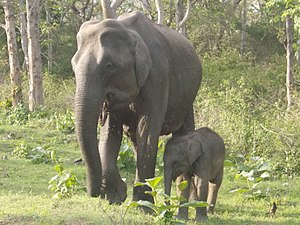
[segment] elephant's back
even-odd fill
[[[169,94],[167,111],[166,116],[166,121],[170,121],[170,123],[181,123],[182,126],[187,114],[191,112],[193,104],[201,83],[202,77],[202,68],[200,60],[197,55],[190,41],[181,34],[176,31],[169,29],[163,28],[164,34],[166,37],[169,46],[169,51],[170,55],[168,60],[169,68],[169,75],[168,79],[169,83]],[[172,132],[176,131],[176,129],[171,131]],[[178,129],[180,129],[180,125]]]
[[[192,109],[192,106],[200,85],[202,76],[202,69],[200,61],[190,41],[184,36],[178,32],[168,27],[152,23],[146,16],[139,12],[135,12],[124,15],[118,19],[124,26],[137,32],[141,37],[147,46],[152,60],[152,66],[151,73],[148,79],[157,88],[167,90],[167,107],[161,134],[166,134],[177,131],[179,129],[183,126],[184,120]]]

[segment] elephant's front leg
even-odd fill
[[[207,202],[208,192],[208,179],[204,179],[197,176],[195,176],[195,182],[197,193],[197,197],[198,201],[200,201]],[[207,214],[206,207],[200,207],[196,208],[196,220],[200,221],[204,221],[208,220]]]
[[[151,117],[144,116],[139,122],[136,133],[137,149],[136,154],[137,162],[136,177],[135,182],[145,182],[145,179],[152,178],[155,176],[155,169],[156,159],[158,147],[158,140],[161,129],[161,123],[159,119],[155,120],[150,118]],[[137,186],[139,187],[134,187],[133,192],[133,200],[135,201],[140,200],[144,200],[148,201],[153,202],[153,197],[145,192],[150,190],[150,188],[146,186]]]
[[[177,196],[180,196],[185,198],[185,200],[180,202],[180,204],[186,203],[189,199],[191,188],[191,175],[187,173],[182,175],[181,175],[176,179],[177,191]],[[183,207],[179,208],[177,217],[180,219],[188,220],[188,207]],[[184,181],[186,181],[188,182],[188,186],[183,190],[180,190],[178,187],[179,184]]]
[[[121,178],[119,171],[117,167],[117,159],[120,148],[122,137],[123,130],[121,120],[114,115],[113,114],[109,114],[106,121],[104,125],[100,131],[100,137],[99,148],[102,166],[102,197],[106,197],[107,200],[112,204],[120,204],[126,200],[127,194],[127,188],[124,182]]]

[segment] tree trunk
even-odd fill
[[[110,5],[110,0],[101,0],[101,5],[104,19],[113,18],[117,17],[116,16],[116,12],[114,11],[113,10]]]
[[[159,24],[163,24],[164,18],[164,9],[162,3],[162,2],[163,1],[159,0],[154,1],[156,2],[156,6],[158,14],[158,16],[157,23]]]
[[[184,23],[181,27],[179,25],[182,20],[184,16],[184,11],[183,0],[176,0],[175,8],[176,12],[176,24],[177,30],[181,33],[186,36],[186,27]]]
[[[294,23],[293,18],[289,15],[287,15],[286,18],[286,25],[287,45],[286,49],[287,67],[286,79],[287,95],[287,107],[288,111],[291,107],[292,105],[292,100],[293,80],[293,45],[293,37]]]
[[[191,11],[192,5],[191,0],[187,0],[187,5],[185,14],[184,11],[183,0],[177,0],[176,3],[175,10],[176,8],[176,24],[177,30],[185,36],[187,35],[186,23],[189,17]],[[194,2],[195,4],[195,1]]]
[[[297,43],[297,56],[296,57],[298,65],[300,65],[300,40],[298,40]]]
[[[19,0],[19,8],[20,12],[19,16],[20,22],[21,43],[22,48],[24,56],[24,62],[25,68],[27,72],[29,71],[28,54],[28,43],[26,18],[26,8],[24,5],[24,0]]]
[[[47,40],[48,38],[47,43],[47,53],[48,69],[48,73],[51,73],[52,69],[53,61],[53,41],[51,28],[49,31],[48,29]],[[51,27],[51,21],[48,9],[46,9],[46,20],[49,27]]]
[[[28,45],[29,67],[29,74],[30,78],[29,83],[30,87],[29,88],[29,109],[32,111],[36,110],[36,108],[44,104],[43,88],[42,77],[42,66],[40,46],[39,39],[39,12],[40,0],[26,0],[27,20]]]
[[[12,0],[5,0],[3,1],[3,5],[5,16],[5,21],[6,25],[5,25],[7,37],[7,43],[9,59],[10,73],[11,82],[12,86],[12,100],[13,106],[15,106],[19,103],[22,102],[22,81],[20,72],[20,68],[18,55],[16,38],[15,25],[15,19],[13,9],[13,4]]]
[[[246,42],[246,34],[247,18],[247,0],[244,0],[243,3],[242,16],[241,20],[242,24],[241,37],[241,47],[240,51],[241,57],[243,57],[245,52]]]

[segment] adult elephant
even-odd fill
[[[127,134],[134,144],[137,162],[136,181],[142,181],[155,176],[155,169],[158,140],[159,136],[170,133],[181,134],[194,129],[193,109],[192,105],[200,85],[201,79],[201,64],[191,44],[184,36],[169,28],[152,23],[146,16],[139,12],[134,12],[120,16],[117,20],[108,19],[101,22],[91,21],[85,22],[81,27],[77,35],[78,50],[71,60],[76,79],[75,110],[76,134],[84,158],[87,166],[87,191],[90,196],[104,196],[112,203],[120,203],[126,199],[127,186],[122,180],[117,167],[117,157],[119,152],[123,131]],[[144,193],[147,187],[135,187],[133,191],[133,201],[142,199],[152,201],[152,197]],[[98,148],[97,133],[98,117],[100,117],[101,121],[100,139]]]

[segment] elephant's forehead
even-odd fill
[[[94,40],[95,41],[102,39],[106,41],[115,41],[120,40],[127,41],[129,37],[128,33],[124,27],[116,21],[114,20],[106,20],[100,23],[89,23],[84,26],[82,26],[77,35],[77,38],[78,42],[84,45],[90,43],[91,43],[95,44]]]

